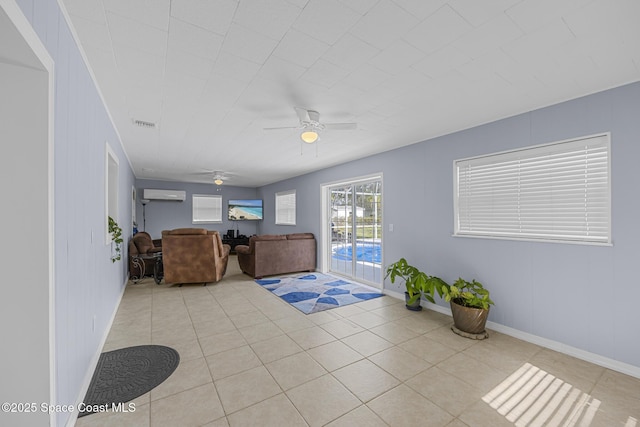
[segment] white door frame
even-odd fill
[[[24,284],[24,277],[14,285],[28,290],[29,296],[21,293],[4,300],[9,304],[21,303],[20,310],[30,310],[30,304],[24,304],[24,298],[46,298],[48,307],[48,325],[43,325],[37,319],[41,313],[34,313],[34,322],[12,327],[20,331],[19,340],[39,340],[48,335],[48,354],[25,357],[25,365],[31,357],[47,357],[49,371],[47,391],[41,389],[41,379],[34,379],[22,387],[34,387],[38,394],[47,394],[47,399],[39,403],[56,404],[55,319],[54,206],[54,62],[44,45],[15,0],[0,0],[0,14],[5,22],[10,21],[0,31],[1,37],[6,43],[1,49],[0,56],[9,73],[10,69],[21,68],[25,70],[24,76],[0,83],[9,85],[35,83],[33,93],[23,95],[32,97],[20,100],[27,103],[34,101],[34,111],[30,111],[25,121],[25,109],[16,109],[15,118],[17,123],[30,122],[36,130],[33,138],[27,137],[28,143],[24,143],[19,137],[9,142],[14,127],[7,126],[9,134],[1,151],[27,174],[25,183],[34,185],[19,185],[9,182],[6,187],[8,200],[12,201],[9,208],[12,212],[6,212],[6,220],[11,221],[12,216],[18,215],[21,219],[16,222],[16,233],[24,233],[19,224],[23,221],[32,221],[32,232],[38,232],[42,250],[27,254],[17,251],[5,261],[13,263],[11,269],[18,272],[31,271],[38,277],[47,277],[47,280],[34,280]],[[52,426],[57,425],[56,411],[39,415],[49,418],[47,423]],[[11,339],[15,334],[8,334],[5,341]],[[15,349],[20,347],[7,342],[10,347]],[[43,200],[46,196],[46,209],[43,209]],[[21,371],[20,366],[13,366],[14,370]],[[12,120],[11,114],[2,120]],[[38,397],[31,395],[29,402]],[[38,414],[22,414],[33,417]],[[14,240],[8,235],[7,240]],[[7,278],[10,283],[15,281]]]
[[[328,225],[330,216],[329,195],[330,188],[341,185],[351,185],[369,181],[380,180],[384,188],[383,172],[368,175],[338,180],[321,184],[320,186],[321,208],[321,236],[320,240],[321,260],[321,272],[326,273],[330,272],[330,264],[331,260],[328,254],[328,250],[331,244],[331,231]],[[384,265],[384,249],[382,252],[382,265]],[[378,288],[382,289],[384,283],[380,283]],[[384,190],[382,194],[382,199],[384,199]],[[382,203],[384,212],[384,201]],[[381,243],[384,245],[384,238]],[[384,221],[384,213],[383,215],[383,223]]]

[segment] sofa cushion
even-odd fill
[[[264,241],[277,241],[286,240],[286,236],[284,235],[271,235],[265,234],[267,235],[255,235],[250,237],[249,242],[249,252],[247,253],[253,253],[255,247],[255,243],[257,242]]]
[[[286,235],[286,239],[290,240],[309,239],[313,239],[314,237],[313,233],[294,233]]]
[[[138,252],[142,254],[146,254],[147,253],[154,247],[151,239],[144,235],[135,235],[132,240],[137,248]]]
[[[178,228],[180,229],[167,230],[163,231],[163,234],[170,235],[204,235],[208,234],[208,230],[203,228]]]
[[[238,254],[251,254],[251,251],[250,246],[246,245],[236,245],[234,249]]]
[[[252,236],[251,239],[260,241],[275,240],[286,240],[286,236],[284,235],[261,235],[257,236]]]

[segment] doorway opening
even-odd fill
[[[17,402],[48,402],[56,405],[56,340],[54,271],[54,220],[53,119],[54,85],[53,77],[54,63],[43,44],[20,8],[14,0],[0,0],[0,109],[0,134],[4,140],[0,147],[0,175],[4,183],[3,194],[7,202],[2,217],[5,228],[3,235],[6,242],[18,242],[18,247],[3,256],[3,265],[12,267],[4,270],[6,283],[18,283],[24,280],[24,272],[29,272],[29,286],[5,286],[0,307],[0,321],[7,325],[20,325],[20,330],[9,328],[3,336],[3,344],[12,351],[3,353],[3,367],[0,373],[5,384],[20,384],[12,389],[13,400]],[[34,425],[56,425],[56,411],[29,413],[29,422]],[[27,242],[39,241],[38,245],[25,246]],[[25,179],[25,185],[18,184],[17,179]],[[24,256],[25,249],[29,250],[28,257]],[[22,375],[27,370],[31,375]]]

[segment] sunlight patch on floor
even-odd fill
[[[526,363],[491,391],[484,396],[483,400],[508,420],[519,427],[530,426],[590,426],[600,406],[601,402],[597,399],[539,368],[530,364]],[[638,422],[635,418],[629,417],[625,427],[635,427]]]

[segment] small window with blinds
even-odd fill
[[[276,211],[275,220],[275,225],[296,225],[296,191],[294,190],[289,191],[279,192],[275,194],[275,207]]]
[[[194,194],[192,197],[192,206],[193,216],[192,223],[196,224],[211,223],[222,223],[222,197],[214,195],[198,195]]]
[[[609,133],[505,152],[454,161],[454,191],[455,235],[526,240],[535,240],[598,244],[611,244],[610,137]]]

